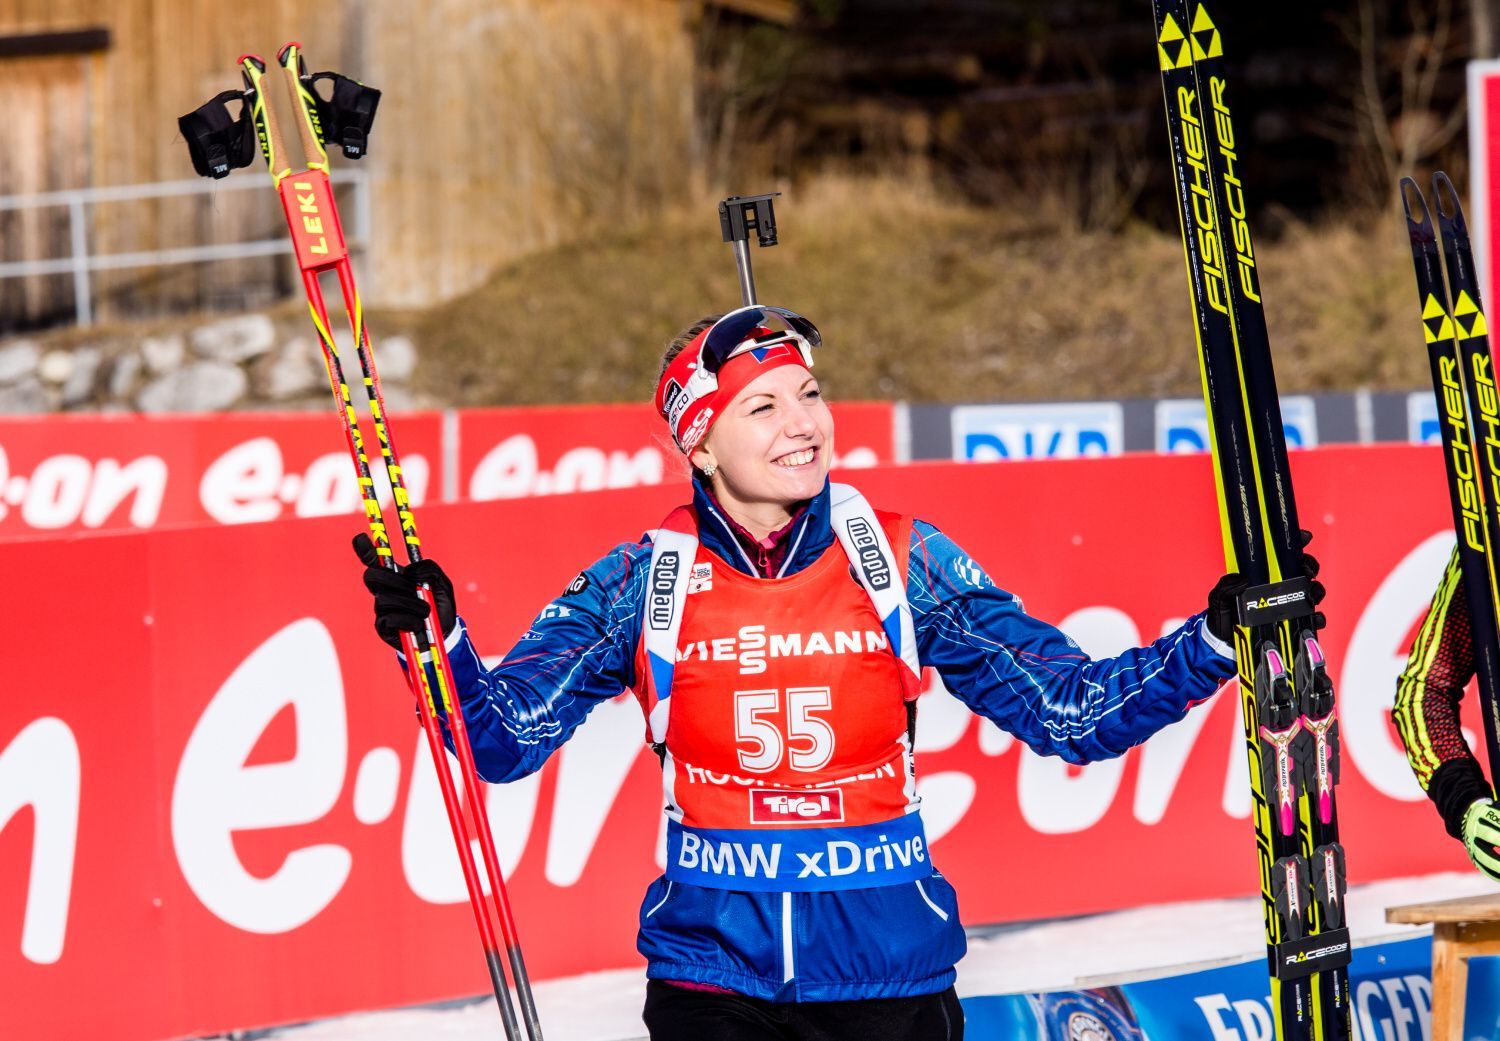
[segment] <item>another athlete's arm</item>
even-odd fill
[[[1018,598],[996,586],[973,559],[933,526],[919,520],[913,525],[908,583],[921,661],[935,668],[954,695],[1041,754],[1057,755],[1075,764],[1117,756],[1183,716],[1190,706],[1209,697],[1235,671],[1229,649],[1208,632],[1201,613],[1157,641],[1111,658],[1092,659],[1058,628],[1026,614]]]
[[[1393,717],[1415,777],[1441,814],[1450,835],[1465,841],[1464,817],[1474,802],[1492,797],[1492,791],[1460,728],[1460,706],[1465,688],[1475,672],[1470,616],[1456,548],[1449,560],[1397,686]]]

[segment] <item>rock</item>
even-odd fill
[[[257,364],[252,374],[257,395],[277,401],[303,395],[325,386],[327,378],[319,350],[311,339],[297,338],[288,342],[274,355]]]
[[[22,340],[0,347],[0,385],[19,383],[25,378],[34,375],[40,359],[40,353],[36,345],[30,341]]]
[[[110,372],[109,393],[114,399],[126,399],[131,395],[141,368],[142,358],[133,352],[119,355],[114,361]]]
[[[405,388],[397,386],[386,386],[382,382],[382,394],[388,415],[407,413],[418,410],[422,405],[414,394]],[[359,394],[359,390],[351,388],[352,393]],[[382,381],[384,376],[382,372]]]
[[[98,347],[83,347],[75,350],[72,355],[72,372],[64,383],[61,390],[61,403],[65,406],[74,406],[86,403],[94,396],[96,382],[102,354]]]
[[[260,314],[249,314],[216,322],[196,329],[190,334],[191,347],[198,355],[220,362],[239,362],[260,356],[270,351],[275,346],[275,327],[270,318]]]
[[[150,413],[173,412],[208,412],[222,410],[233,404],[245,393],[248,381],[244,372],[237,366],[220,362],[204,362],[193,363],[158,378],[142,389],[135,399],[139,410]]]
[[[180,333],[160,336],[146,337],[139,344],[140,353],[148,370],[154,375],[162,375],[177,368],[182,364],[185,354],[185,342]]]
[[[50,404],[46,390],[40,380],[33,376],[0,388],[0,414],[30,414],[50,412]]]
[[[55,348],[43,355],[37,367],[37,373],[44,382],[56,385],[66,382],[73,372],[75,366],[71,352]]]
[[[374,341],[373,353],[377,370],[382,381],[407,382],[415,371],[417,361],[417,353],[414,345],[409,338],[402,336],[393,336],[382,340]],[[357,371],[357,355],[355,365]]]

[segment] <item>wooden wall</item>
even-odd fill
[[[0,66],[0,194],[31,193],[88,185],[91,181],[88,99],[93,60],[86,55],[17,57]],[[0,260],[64,256],[69,250],[70,235],[67,210],[51,208],[0,212]],[[72,311],[72,290],[69,281],[55,276],[36,276],[0,281],[0,314],[43,318]]]
[[[382,184],[373,218],[381,248],[373,266],[380,298],[388,303],[415,304],[434,293],[446,296],[472,288],[497,264],[538,247],[587,236],[596,220],[628,220],[638,209],[690,191],[696,172],[692,141],[693,51],[676,0],[429,0],[421,5],[375,0],[376,23],[368,34],[370,79],[386,89],[371,158]]]
[[[209,0],[0,0],[0,35],[55,33],[102,27],[109,32],[108,48],[85,55],[60,54],[44,58],[0,58],[0,101],[48,92],[45,108],[25,103],[0,122],[0,152],[22,157],[19,162],[0,166],[0,194],[145,183],[194,177],[175,119],[216,92],[240,85],[235,59],[245,50],[269,56],[294,34],[335,62],[358,49],[360,27],[341,3],[310,4],[273,0],[250,6]],[[103,204],[94,208],[90,252],[114,253],[277,234],[279,215],[269,193],[249,192],[171,200]],[[281,263],[265,260],[99,273],[95,277],[96,310],[103,320],[221,303],[236,307],[266,301],[292,286]],[[0,282],[0,329],[71,320],[73,292],[69,278],[31,280],[20,300],[16,283]],[[49,209],[0,224],[0,254],[8,260],[66,255],[68,246],[66,210]],[[78,88],[66,91],[59,85],[71,75]]]
[[[334,68],[385,91],[365,166],[375,178],[373,254],[363,263],[362,286],[371,305],[416,306],[471,288],[507,259],[587,232],[593,219],[615,217],[683,191],[692,178],[692,46],[676,0],[356,0],[269,0],[252,6],[212,0],[0,0],[0,36],[106,27],[110,46],[96,54],[0,59],[0,194],[161,181],[193,177],[175,119],[218,91],[238,86],[237,56],[251,50],[271,60],[282,42],[299,39],[314,69]],[[90,249],[103,253],[276,236],[282,219],[269,190],[99,206]],[[99,310],[104,319],[199,306],[253,306],[294,290],[286,263],[261,260],[101,275]],[[0,330],[71,313],[71,283],[61,278],[26,287],[0,282]],[[0,258],[59,256],[67,247],[62,211],[0,221]],[[258,165],[236,177],[264,176]]]

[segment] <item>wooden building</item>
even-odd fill
[[[221,90],[239,87],[237,56],[249,50],[271,59],[284,41],[299,40],[314,69],[333,68],[384,90],[367,159],[374,247],[362,263],[362,286],[373,304],[419,306],[472,288],[509,257],[586,232],[591,222],[683,192],[693,178],[693,46],[679,0],[332,0],[229,5],[219,0],[12,0],[0,6],[0,196],[173,181],[194,177],[175,119]],[[260,178],[267,191],[233,191],[90,205],[83,246],[96,255],[272,238],[280,232],[280,213],[259,161],[234,180]],[[253,306],[290,293],[292,272],[282,258],[100,271],[94,277],[95,309],[105,319],[202,305]],[[66,257],[79,243],[67,206],[0,210],[0,262]],[[72,320],[74,290],[67,274],[0,280],[0,329]]]

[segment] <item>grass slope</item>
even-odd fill
[[[833,396],[934,402],[1085,399],[1200,394],[1181,245],[1176,235],[1137,226],[1116,234],[1075,231],[1045,209],[1002,211],[958,206],[902,182],[822,177],[782,199],[777,212],[783,245],[753,252],[760,298],[813,317],[826,336],[818,371]],[[381,324],[408,328],[423,351],[422,391],[456,405],[644,400],[650,397],[661,348],[682,325],[739,303],[732,257],[719,236],[711,201],[657,221],[539,253],[500,271],[483,288],[425,313],[394,316]],[[1427,382],[1406,248],[1394,216],[1377,215],[1314,227],[1291,225],[1274,242],[1263,239],[1259,261],[1282,391],[1418,388]]]

